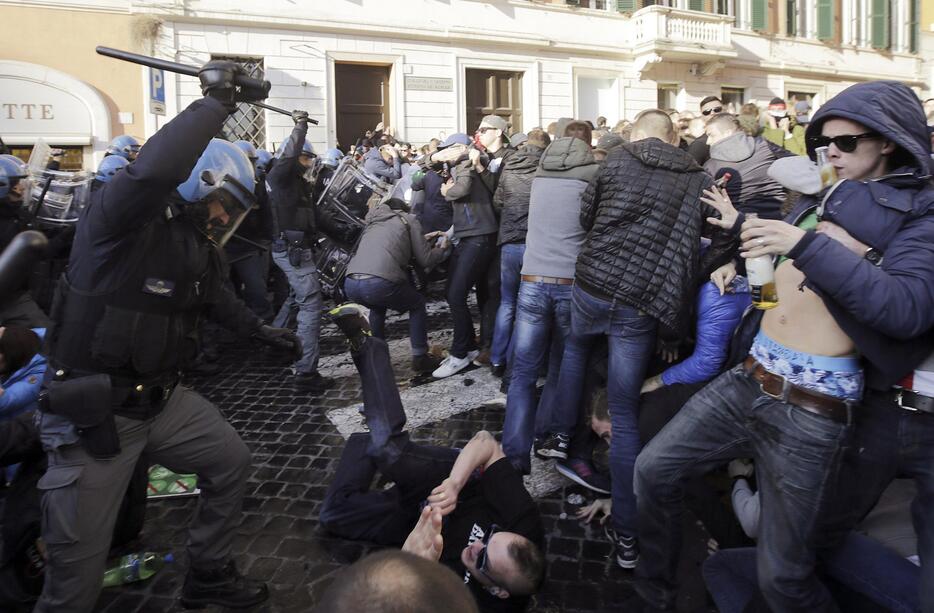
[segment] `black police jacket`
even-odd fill
[[[67,270],[51,313],[54,324],[49,339],[53,367],[105,373],[121,377],[150,380],[173,375],[194,350],[195,334],[200,314],[206,313],[218,322],[245,335],[260,327],[260,320],[224,286],[225,263],[219,249],[205,238],[184,216],[181,208],[168,205],[177,186],[184,182],[212,137],[219,132],[228,113],[222,105],[209,97],[194,102],[148,141],[136,161],[95,192],[80,218]]]
[[[309,248],[315,245],[317,227],[315,206],[310,193],[311,186],[303,179],[304,169],[299,160],[305,141],[307,130],[307,123],[301,122],[296,124],[279,157],[274,163],[267,176],[268,195],[272,210],[275,238],[286,232],[304,232],[304,245]]]

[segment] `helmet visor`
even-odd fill
[[[219,246],[224,246],[240,225],[252,206],[253,194],[231,177],[226,177],[220,183],[218,189],[213,190],[209,195],[200,201],[191,205],[189,214],[200,231],[210,240]]]

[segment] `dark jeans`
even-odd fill
[[[552,408],[557,389],[563,343],[570,330],[570,302],[571,286],[522,281],[519,288],[513,340],[515,347],[513,355],[512,377],[508,391],[503,436],[503,451],[514,466],[526,475],[531,471],[530,454],[534,434],[543,435],[551,421]],[[546,354],[551,356],[544,392],[537,406],[535,400],[535,385]],[[548,345],[555,339],[559,340],[558,349],[547,352]]]
[[[503,245],[500,249],[500,302],[496,314],[491,351],[491,364],[505,364],[512,359],[514,347],[513,330],[521,277],[521,271],[525,249],[525,243],[512,243]]]
[[[900,613],[912,613],[921,610],[918,595],[919,580],[922,570],[896,553],[870,538],[858,533],[850,533],[839,547],[835,548],[830,555],[822,559],[821,568],[838,596],[838,602],[848,613],[857,607],[863,611],[883,610]],[[705,583],[715,602],[720,613],[742,613],[763,608],[755,605],[762,599],[757,586],[756,548],[722,549],[704,562],[702,569]]]
[[[763,394],[758,386],[739,365],[718,377],[694,396],[641,453],[636,463],[635,486],[639,510],[640,558],[636,588],[643,597],[662,608],[673,606],[678,556],[681,550],[682,500],[685,481],[692,476],[704,474],[731,459],[741,456],[755,459],[760,494],[762,498],[757,564],[761,587],[770,606],[777,611],[835,611],[830,595],[814,574],[817,538],[834,488],[850,427]]]
[[[567,340],[561,364],[551,431],[571,435],[578,420],[584,383],[591,346],[598,337],[607,335],[609,350],[608,373],[608,403],[612,427],[612,436],[609,455],[612,483],[612,526],[620,533],[634,536],[637,532],[635,498],[633,494],[633,470],[636,458],[641,448],[637,420],[640,392],[647,364],[655,345],[656,321],[636,309],[620,303],[596,298],[575,285],[571,294],[571,330]]]
[[[485,275],[496,250],[496,234],[467,237],[460,239],[454,248],[449,261],[446,295],[453,320],[453,338],[450,354],[457,358],[464,358],[468,352],[477,348],[472,318],[467,304],[469,292],[474,285],[485,283]]]
[[[325,496],[319,517],[321,524],[332,533],[348,539],[372,541],[384,545],[401,545],[417,521],[421,503],[433,489],[449,475],[458,453],[455,449],[417,445],[409,441],[404,429],[406,418],[395,382],[386,342],[371,336],[353,356],[361,377],[365,415],[370,434],[354,433],[346,443],[337,470]],[[373,490],[369,489],[378,470],[396,484],[388,490]]]
[[[385,318],[387,309],[409,313],[409,333],[413,356],[426,354],[428,349],[426,302],[424,296],[408,283],[395,283],[379,277],[360,279],[351,276],[346,279],[344,286],[347,297],[370,308],[369,322],[373,335],[385,339]]]
[[[501,264],[500,251],[495,245],[495,234],[494,239],[493,255],[484,274],[477,283],[477,301],[481,316],[480,327],[480,343],[483,350],[490,350],[492,346],[497,314],[501,298],[500,280],[501,276]]]
[[[268,291],[266,281],[269,266],[266,252],[253,248],[228,245],[225,249],[231,270],[231,276],[236,279],[234,284],[245,303],[256,315],[265,321],[270,321],[275,314],[267,297]]]
[[[857,423],[851,448],[844,458],[841,473],[841,493],[834,502],[833,520],[827,530],[836,535],[852,528],[874,507],[885,489],[896,476],[914,478],[918,493],[911,507],[913,521],[918,540],[918,551],[921,561],[920,599],[924,611],[934,611],[934,415],[902,409],[895,402],[892,394],[867,390],[863,401],[857,412]]]

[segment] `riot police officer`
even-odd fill
[[[213,139],[238,101],[265,98],[265,91],[235,87],[234,80],[243,70],[232,62],[211,61],[199,72],[204,98],[191,104],[149,140],[136,159],[94,192],[79,221],[67,272],[62,278],[53,312],[49,361],[37,422],[50,467],[38,485],[44,492],[43,538],[48,555],[45,585],[36,612],[89,612],[97,599],[114,522],[137,458],[144,452],[157,464],[199,475],[200,499],[190,528],[187,551],[190,564],[180,598],[184,606],[250,607],[267,599],[266,585],[243,578],[231,558],[231,544],[238,521],[251,457],[248,448],[214,405],[194,391],[178,385],[178,370],[186,358],[194,355],[198,319],[204,314],[245,336],[301,350],[293,333],[267,327],[226,288],[222,246],[253,203],[253,169],[245,155],[229,142]]]
[[[298,307],[297,332],[303,347],[303,356],[293,364],[295,389],[314,393],[322,391],[333,385],[333,380],[322,376],[317,370],[319,354],[318,341],[323,300],[313,254],[317,236],[318,217],[313,198],[315,158],[311,143],[306,140],[308,125],[308,113],[295,110],[293,117],[295,125],[288,139],[283,143],[267,176],[267,183],[274,224],[273,260],[286,276],[290,286],[290,293],[273,322],[273,326],[284,326],[293,305]]]

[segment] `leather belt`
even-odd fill
[[[919,412],[927,414],[934,414],[934,398],[912,391],[900,388],[894,388],[891,393],[893,394],[895,403],[902,409],[914,412]]]
[[[571,278],[565,278],[545,276],[535,275],[521,275],[521,280],[523,281],[535,283],[542,283],[562,285],[572,285],[575,279]]]
[[[847,424],[850,420],[850,405],[847,401],[824,394],[790,383],[783,377],[769,372],[750,355],[743,363],[746,373],[759,383],[761,391],[770,397],[787,402],[807,411],[830,419],[839,423]]]

